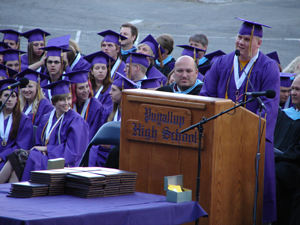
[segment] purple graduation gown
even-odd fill
[[[86,70],[90,70],[91,66],[91,64],[83,58],[80,54],[79,52],[76,56],[76,57],[72,63],[71,65],[70,63],[70,70],[73,71]],[[79,60],[77,59],[78,57],[79,59]]]
[[[103,125],[104,121],[105,114],[103,114],[104,110],[104,108],[100,102],[96,99],[94,97],[90,99],[88,115],[86,119],[87,124],[88,122],[89,128],[89,142],[92,139],[100,127]],[[77,112],[80,114],[82,111],[84,104],[81,105],[81,106],[77,108]]]
[[[34,124],[32,125],[38,126],[40,122],[43,115],[48,113],[52,111],[54,108],[52,104],[45,98],[42,98],[40,102],[38,108],[38,109],[34,118],[34,121],[32,121],[33,118],[33,114],[31,113],[30,112],[27,116],[32,122]],[[28,107],[27,103],[23,110],[24,113]]]
[[[121,61],[119,66],[118,69],[115,71],[113,76],[111,76],[111,80],[113,81],[119,77],[119,75],[115,72],[118,71],[117,72],[122,74],[122,75],[126,76],[126,72],[125,74],[124,70],[126,66],[124,62],[122,61]],[[112,65],[111,69],[112,67],[113,69],[113,67],[116,62]],[[114,80],[113,78],[114,76]]]
[[[65,158],[65,167],[71,167],[78,166],[83,154],[88,144],[89,127],[87,123],[74,110],[70,109],[65,115],[61,126],[60,126],[61,122],[56,126],[51,134],[47,148],[48,155],[43,155],[39,150],[33,149],[30,153],[25,166],[22,178],[22,181],[27,181],[30,177],[30,171],[39,170],[43,170],[47,169],[47,165],[48,159],[59,158]],[[42,133],[45,126],[48,121],[51,112],[44,115],[41,120],[36,132],[36,146],[44,146],[44,140],[41,139]],[[55,115],[53,119],[52,125],[54,125],[57,120]],[[58,132],[60,127],[60,145],[59,143]]]
[[[162,74],[159,70],[152,65],[150,65],[146,73],[147,78],[159,78],[160,80],[161,86],[165,86],[167,82],[167,77]]]
[[[6,156],[12,153],[14,150],[19,149],[26,149],[24,150],[31,149],[33,146],[33,127],[31,121],[26,115],[22,113],[21,119],[20,121],[19,130],[17,136],[15,140],[10,137],[8,138],[7,145],[5,146],[0,145],[0,157],[4,160],[0,165],[0,170],[2,169],[4,165],[6,160]],[[4,120],[4,124],[5,128],[6,128],[8,121],[9,116]],[[2,138],[0,138],[1,140],[0,144],[2,142]]]
[[[27,54],[23,54],[21,57],[21,71],[22,71],[28,68],[29,66],[28,58],[28,54],[26,53]],[[45,73],[46,70],[45,67],[42,67],[43,71],[42,69],[41,73]]]
[[[90,150],[89,159],[89,167],[94,166],[104,166],[105,162],[110,151],[110,149],[105,148],[100,145],[96,146],[92,146]],[[104,121],[103,124],[106,123],[109,116],[113,108],[113,106],[110,107],[104,110],[103,115],[104,115],[103,117]],[[121,118],[121,113],[119,113],[118,116],[118,122]]]
[[[263,203],[263,222],[271,222],[276,220],[276,199],[275,168],[273,142],[273,135],[277,117],[279,101],[279,93],[280,77],[278,67],[275,62],[266,56],[261,52],[259,52],[259,56],[255,63],[251,72],[250,80],[254,87],[256,92],[272,89],[276,91],[276,97],[272,99],[269,99],[265,97],[261,97],[261,99],[265,105],[267,110],[267,115],[265,151],[264,190]],[[226,86],[230,76],[228,91],[228,98],[235,101],[235,97],[236,87],[234,79],[234,72],[231,73],[233,65],[233,60],[235,52],[230,53],[230,54],[220,57],[212,66],[205,76],[205,80],[203,88],[201,90],[199,95],[212,97],[225,98]],[[246,108],[254,113],[258,114],[259,102],[256,100],[250,103],[247,103]],[[246,89],[247,78],[246,78],[240,88],[239,94],[246,92]],[[247,92],[253,92],[251,86],[249,85]],[[262,119],[265,115],[264,109],[262,112]]]
[[[111,89],[111,84],[109,87],[103,94],[101,92],[97,99],[99,100],[102,105],[105,109],[112,106],[113,104],[111,99],[111,95],[110,97],[109,93]],[[95,96],[97,92],[94,91],[94,96]]]

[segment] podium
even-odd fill
[[[198,132],[196,128],[183,134],[179,131],[199,122],[204,117],[209,118],[234,106],[231,100],[171,93],[156,91],[135,89],[131,90],[124,90],[122,94],[122,107],[120,151],[120,169],[139,173],[135,191],[164,195],[164,177],[183,174],[183,187],[192,190],[193,201],[195,199],[198,158]],[[202,139],[201,154],[202,166],[200,176],[200,191],[199,204],[208,214],[209,218],[200,218],[199,223],[203,225],[246,224],[253,224],[253,214],[255,186],[255,160],[258,142],[258,116],[242,106],[203,125],[204,131]],[[261,155],[259,169],[257,211],[257,224],[261,224],[262,216],[263,183],[264,165],[265,121],[262,118],[262,135],[260,149]]]

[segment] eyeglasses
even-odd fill
[[[50,65],[54,63],[56,65],[60,64],[62,62],[58,61],[53,61],[49,60],[48,59],[47,64],[51,64]]]

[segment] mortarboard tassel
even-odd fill
[[[163,87],[163,81],[161,81],[161,87]]]
[[[252,57],[252,45],[253,35],[255,26],[254,23],[251,31],[250,41],[249,48],[249,56]]]
[[[163,64],[162,56],[160,48],[160,45],[158,45],[158,51],[159,55],[160,67],[164,67]]]
[[[7,67],[6,69],[6,73],[8,78],[10,78],[9,73]]]
[[[196,49],[194,49],[193,56],[194,61],[196,62]]]

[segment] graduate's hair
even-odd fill
[[[136,63],[132,63],[132,65],[139,66],[142,73],[145,74],[147,70],[147,66],[146,68],[144,65]]]
[[[283,70],[284,73],[297,73],[296,77],[298,75],[300,75],[300,56],[299,56],[297,57],[290,62]]]
[[[67,54],[68,61],[70,65],[71,65],[78,53],[81,53],[81,50],[77,42],[76,42],[72,39],[69,40],[69,45],[68,49],[72,51],[68,51]]]
[[[71,86],[72,99],[72,103],[77,103],[78,99],[77,98],[76,92],[77,84],[75,83],[74,82]],[[92,86],[90,81],[88,81],[89,89],[90,87],[90,92],[88,97],[91,98],[94,96],[92,89]]]
[[[19,129],[20,121],[21,121],[22,113],[20,107],[20,100],[18,94],[15,92],[17,99],[16,105],[14,107],[12,112],[13,114],[13,118],[12,127],[9,136],[10,137],[13,139],[16,139]],[[2,96],[3,92],[2,90],[0,93],[0,96]]]
[[[167,55],[168,54],[169,56],[172,52],[174,48],[174,41],[173,37],[169,34],[163,34],[159,35],[156,39],[156,41],[160,44],[163,49],[168,51]]]
[[[112,121],[118,109],[118,106],[121,105],[117,103],[113,103],[113,109],[108,118],[107,121],[108,122]],[[115,87],[118,87],[121,92],[122,90],[123,89],[117,86]],[[120,106],[120,110],[121,112],[121,108]]]
[[[110,79],[109,68],[108,70],[108,65],[106,65],[107,67],[107,73],[105,79],[103,81],[103,88],[101,92],[101,94],[105,93],[106,90],[111,86],[112,82]],[[90,70],[91,70],[89,73],[89,78],[92,86],[92,90],[95,90],[97,88],[95,78],[94,76],[91,71],[92,71],[94,67],[94,65],[93,65]]]
[[[38,91],[39,85],[34,81],[28,81],[31,82],[35,85],[37,90],[36,89],[36,94],[34,100],[32,104],[32,113],[35,114],[37,113],[38,107],[41,100],[41,99],[45,98],[43,94],[43,91],[41,87],[40,86],[40,91]],[[20,108],[22,112],[26,104],[26,100],[27,101],[21,89],[19,96],[20,100]]]
[[[27,51],[28,61],[28,65],[30,65],[34,64],[34,54],[35,56],[33,49],[34,43],[33,41],[29,43],[28,42]],[[45,53],[46,52],[42,53],[45,54]]]
[[[133,44],[136,40],[138,36],[138,29],[137,27],[130,23],[123,23],[120,28],[121,29],[122,27],[126,27],[131,29],[131,35],[134,36],[135,36],[135,38],[133,42]]]
[[[207,37],[205,36],[207,35],[201,34],[196,34],[192,35],[189,39],[189,43],[191,41],[202,44],[204,47],[207,46],[208,46],[209,42]]]
[[[54,105],[60,100],[67,97],[71,94],[71,98],[72,96],[72,94],[70,93],[66,93],[64,94],[60,94],[52,96],[51,100],[52,104],[53,105]]]

